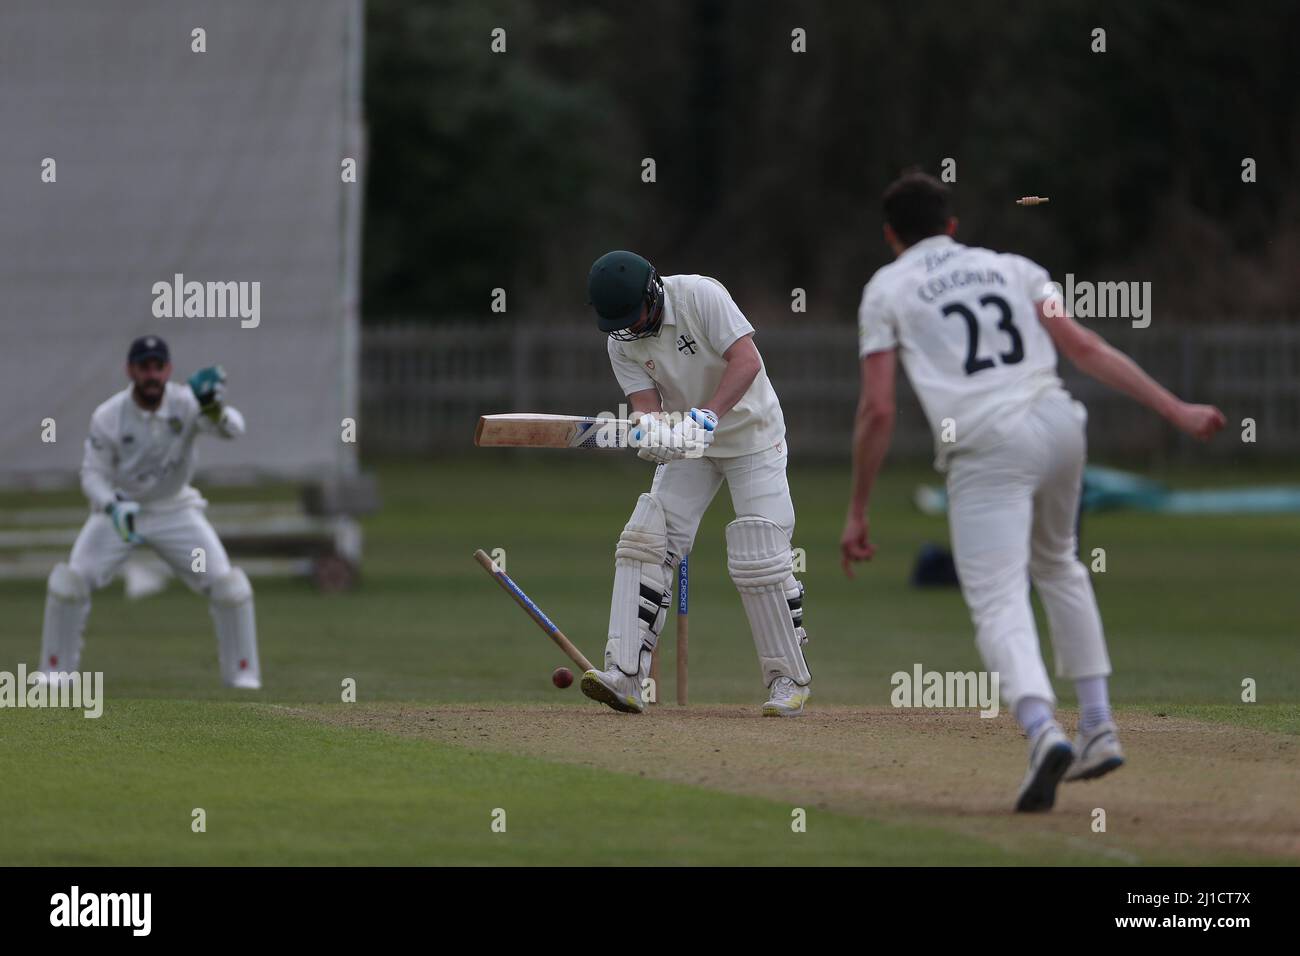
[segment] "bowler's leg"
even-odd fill
[[[1034,498],[1033,525],[1029,571],[1047,614],[1058,675],[1072,679],[1108,676],[1111,671],[1100,615],[1088,571],[1077,556],[1076,518],[1081,488],[1083,458],[1081,454],[1070,454],[1046,478]]]
[[[1034,697],[1053,707],[1055,699],[1041,654],[1030,599],[1027,574],[1033,491],[1030,479],[1015,472],[954,456],[948,476],[949,518],[955,565],[976,634],[976,642],[987,670],[997,674],[1002,697],[1013,711],[1024,697]]]
[[[1034,499],[1034,519],[1031,543],[1030,573],[1048,616],[1057,673],[1074,681],[1080,705],[1080,718],[1075,761],[1065,779],[1091,779],[1122,766],[1124,758],[1110,709],[1107,678],[1111,671],[1101,620],[1089,573],[1077,555],[1077,515],[1086,455],[1081,408],[1063,399],[1038,403],[1032,419],[1044,446],[1052,449],[1052,466],[1040,485]]]
[[[976,632],[976,641],[987,669],[999,676],[1000,689],[1030,741],[1029,765],[1015,804],[1018,811],[1043,811],[1053,807],[1057,785],[1075,757],[1073,749],[1054,718],[1055,699],[1042,658],[1031,607],[1027,575],[1034,478],[1026,474],[1021,447],[1004,455],[954,456],[948,480],[950,523],[955,563]]]

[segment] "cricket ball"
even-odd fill
[[[561,689],[569,687],[573,683],[574,677],[572,671],[565,667],[559,667],[552,673],[552,681],[556,687]]]

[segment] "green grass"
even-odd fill
[[[343,679],[355,678],[360,701],[555,703],[583,706],[577,693],[555,691],[548,676],[564,659],[469,557],[475,548],[506,548],[508,571],[593,660],[603,651],[614,541],[650,471],[611,457],[503,453],[451,461],[386,465],[379,470],[384,509],[367,521],[363,580],[353,593],[324,597],[300,581],[255,581],[266,689],[254,699],[220,688],[206,604],[178,585],[144,602],[127,602],[118,584],[96,594],[82,668],[106,671],[106,714],[99,722],[51,712],[0,711],[0,793],[8,834],[0,844],[0,862],[156,863],[1018,862],[1031,857],[947,832],[830,815],[801,842],[789,843],[789,807],[757,799],[305,721],[267,704],[338,703]],[[1263,730],[1300,733],[1300,664],[1293,580],[1300,516],[1196,518],[1111,513],[1085,518],[1082,549],[1106,548],[1107,572],[1094,577],[1115,668],[1112,686],[1116,704]],[[906,586],[911,562],[924,541],[947,542],[946,523],[911,509],[911,490],[937,477],[921,469],[891,469],[879,485],[872,525],[880,556],[851,583],[839,573],[837,543],[847,482],[843,468],[804,467],[790,474],[799,520],[794,543],[806,549],[808,651],[819,703],[885,705],[897,669],[967,670],[980,666],[966,611],[957,591],[920,592]],[[724,489],[704,523],[692,556],[691,694],[696,702],[759,703],[763,692],[744,616],[726,571],[722,527],[733,516]],[[0,670],[37,657],[44,584],[2,583],[0,589]],[[1180,487],[1232,483],[1222,472],[1159,476]],[[488,814],[497,805],[509,810],[509,833],[491,835]],[[196,805],[208,809],[209,833],[190,834],[188,813]],[[1241,681],[1258,681],[1259,704],[1240,703]],[[627,843],[629,812],[637,812],[645,830]],[[8,495],[0,507],[15,507],[30,498]],[[1059,684],[1063,705],[1073,701],[1069,685]],[[663,673],[672,675],[670,636]]]
[[[956,837],[938,828],[902,827],[813,809],[806,833],[792,833],[790,805],[502,754],[492,755],[353,729],[329,727],[280,714],[260,705],[127,699],[97,721],[62,712],[24,711],[0,757],[0,784],[7,819],[20,824],[9,833],[1,862],[9,865],[100,864],[175,865],[321,864],[389,865],[476,864],[667,864],[687,859],[697,864],[900,864],[941,854],[955,863],[1029,862],[1031,858],[980,840]],[[206,812],[206,832],[192,832],[194,809]],[[505,833],[492,832],[493,812],[505,810]]]

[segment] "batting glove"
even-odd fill
[[[119,500],[109,503],[104,510],[109,516],[117,533],[126,543],[138,543],[141,539],[135,529],[136,517],[140,509],[139,502]]]
[[[706,409],[692,408],[687,416],[673,428],[674,446],[681,447],[686,458],[697,458],[702,457],[709,445],[713,442],[719,418],[714,412]]]
[[[638,458],[661,464],[685,457],[682,448],[674,444],[674,432],[656,415],[647,413],[638,417],[629,428],[628,437],[629,446],[638,448]]]

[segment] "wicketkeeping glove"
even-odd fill
[[[220,415],[223,405],[225,390],[226,374],[221,366],[211,366],[200,369],[190,377],[189,384],[204,414],[215,421]]]
[[[109,515],[115,529],[122,539],[128,543],[138,543],[141,539],[135,529],[135,520],[140,508],[139,503],[132,501],[119,501],[112,502],[105,506],[104,512]]]

